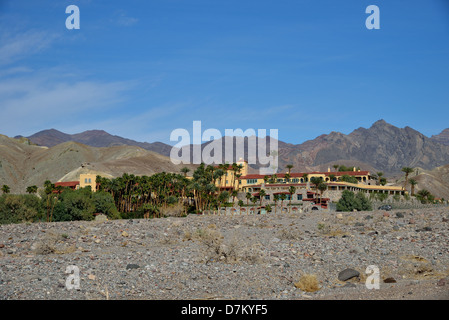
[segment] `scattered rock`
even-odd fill
[[[420,229],[414,230],[417,232],[421,232],[432,231],[432,228],[427,226],[425,227],[424,227]]]
[[[383,218],[383,209],[370,212],[342,212],[343,220],[337,220],[335,212],[321,212],[318,216],[313,214],[285,215],[278,209],[276,215],[237,215],[228,217],[216,215],[189,215],[185,218],[116,220],[102,222],[86,221],[8,225],[0,225],[0,269],[0,300],[29,299],[183,299],[187,296],[193,299],[303,299],[303,291],[293,286],[299,273],[315,275],[320,290],[310,295],[313,299],[340,297],[346,299],[368,299],[440,297],[449,288],[449,278],[446,273],[449,260],[446,250],[449,237],[447,223],[441,222],[442,217],[448,218],[447,208],[431,208],[404,212],[404,219],[398,218],[397,210],[390,211],[391,218]],[[366,269],[369,264],[376,264],[381,272],[381,282],[388,290],[365,290]],[[81,289],[67,290],[66,281],[71,273],[66,270],[69,265],[78,267],[81,280]],[[328,236],[323,237],[316,227],[322,220],[330,227]],[[413,282],[413,297],[407,294]],[[304,288],[311,283],[302,279]]]
[[[396,218],[404,218],[404,213],[400,212],[397,212],[396,214]]]
[[[360,275],[360,273],[356,270],[349,268],[346,269],[342,271],[338,274],[338,280],[342,281],[346,281],[350,279],[355,277],[359,277]]]
[[[446,278],[442,278],[444,279],[440,279],[437,283],[438,286],[445,286],[448,282],[449,284],[449,280]]]
[[[137,264],[128,264],[126,267],[127,270],[136,269],[140,268],[141,267]]]

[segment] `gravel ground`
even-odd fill
[[[191,215],[186,218],[166,218],[146,220],[128,220],[0,225],[0,299],[7,300],[86,300],[107,299],[116,300],[153,299],[161,300],[230,299],[273,299],[277,300],[346,299],[449,299],[449,209],[436,209],[380,211],[341,213],[310,213],[239,216],[203,216]],[[370,264],[378,267],[380,280],[379,289],[367,289],[366,281],[372,274],[365,271]],[[68,289],[77,282],[68,283],[79,270],[79,287]]]

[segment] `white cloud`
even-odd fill
[[[49,47],[52,42],[57,38],[57,36],[44,31],[37,31],[32,30],[15,34],[4,32],[0,33],[0,66],[7,65],[30,55],[41,51]]]
[[[126,26],[126,27],[134,25],[139,22],[139,19],[138,18],[130,17],[125,11],[121,10],[114,15],[113,21],[115,21],[118,25],[122,26]]]
[[[59,126],[63,127],[84,121],[88,121],[93,117],[97,117],[103,113],[106,118],[111,110],[125,100],[124,92],[130,88],[130,84],[125,82],[106,82],[70,79],[62,77],[56,74],[47,73],[30,76],[17,77],[13,79],[0,79],[0,108],[1,112],[0,123],[1,133],[9,135],[21,134],[26,135],[50,127]]]

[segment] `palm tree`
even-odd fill
[[[221,212],[220,207],[221,207],[221,203],[226,202],[228,200],[229,196],[229,192],[227,191],[222,191],[219,195],[217,201],[218,199],[218,207],[220,211],[218,212]]]
[[[50,180],[46,180],[44,183],[44,189],[45,193],[47,196],[47,222],[49,222],[50,216],[50,196],[53,192],[55,185],[51,183],[51,181]]]
[[[271,178],[267,175],[265,175],[263,179],[264,179],[264,182],[266,185],[269,180]]]
[[[432,195],[429,191],[425,189],[421,189],[421,190],[417,192],[417,196],[416,196],[422,203],[426,203],[433,200],[433,196]]]
[[[276,213],[277,203],[280,199],[280,198],[279,194],[274,194],[273,197],[273,199],[275,203],[275,215]]]
[[[10,193],[10,187],[7,185],[3,185],[1,190],[2,190],[3,193],[6,194]]]
[[[34,194],[37,193],[38,189],[39,188],[35,185],[31,186],[29,186],[26,188],[26,192],[30,194]]]
[[[409,179],[409,182],[411,186],[411,195],[414,196],[414,193],[415,187],[418,183],[417,180],[413,179]]]
[[[288,173],[290,176],[291,170],[294,166],[292,164],[289,164],[285,166],[288,168]]]
[[[285,183],[289,183],[290,178],[290,174],[288,173],[287,172],[284,176],[285,180]]]
[[[154,219],[157,216],[159,216],[160,211],[158,207],[156,205],[147,203],[145,204],[144,204],[142,208],[143,208],[144,212],[144,217],[145,219],[149,219],[150,215],[151,213]]]
[[[250,192],[247,192],[246,195],[247,202],[247,206],[250,204],[248,202],[251,200],[252,196]]]
[[[293,194],[296,192],[296,187],[294,186],[290,186],[289,189],[290,198],[289,201],[289,212],[290,214],[291,207],[291,203]]]
[[[281,204],[281,213],[282,211],[283,206],[283,202],[286,198],[286,195],[287,194],[284,193],[280,194]]]
[[[400,170],[405,173],[405,178],[404,189],[405,191],[408,182],[408,178],[409,174],[413,172],[415,170],[412,168],[408,167],[404,167]]]
[[[238,165],[235,163],[234,162],[231,166],[233,174],[232,188],[235,189],[235,185],[236,175],[239,170],[239,165]]]
[[[381,183],[383,176],[383,172],[377,172],[377,179],[379,184],[381,184]]]
[[[340,165],[337,164],[333,165],[333,167],[335,170],[336,172],[338,170],[339,166]]]
[[[320,189],[320,205],[322,201],[322,196],[324,191],[328,189],[326,188],[328,188],[326,183],[322,182],[324,183],[320,183],[318,186],[319,191]]]
[[[315,185],[315,190],[318,191],[318,185],[323,182],[323,181],[322,177],[312,177],[310,180],[311,183]]]
[[[310,181],[315,187],[316,197],[318,193],[318,187],[322,182],[323,184],[323,180],[322,177],[312,177],[310,180]]]
[[[184,177],[187,177],[187,173],[190,172],[190,169],[186,167],[182,167],[180,171],[184,174]]]
[[[253,203],[253,207],[254,206],[258,199],[255,197],[251,197],[251,202]]]
[[[233,190],[231,193],[231,194],[233,201],[234,202],[235,202],[235,198],[238,194],[238,191],[237,190]]]
[[[240,210],[240,214],[242,214],[241,211],[242,207],[244,204],[243,200],[239,200],[238,203],[239,208]]]
[[[267,192],[263,189],[262,188],[259,192],[260,202],[260,206],[262,206],[262,202],[264,197],[265,197],[266,193]]]

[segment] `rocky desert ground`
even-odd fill
[[[0,300],[128,300],[145,299],[158,300],[203,299],[232,300],[269,299],[276,300],[395,299],[404,300],[449,298],[449,208],[338,213],[334,212],[230,216],[190,215],[185,218],[166,218],[154,219],[0,225]],[[368,289],[365,283],[375,284],[371,280],[374,275],[367,266],[376,266],[379,271],[379,288]]]

